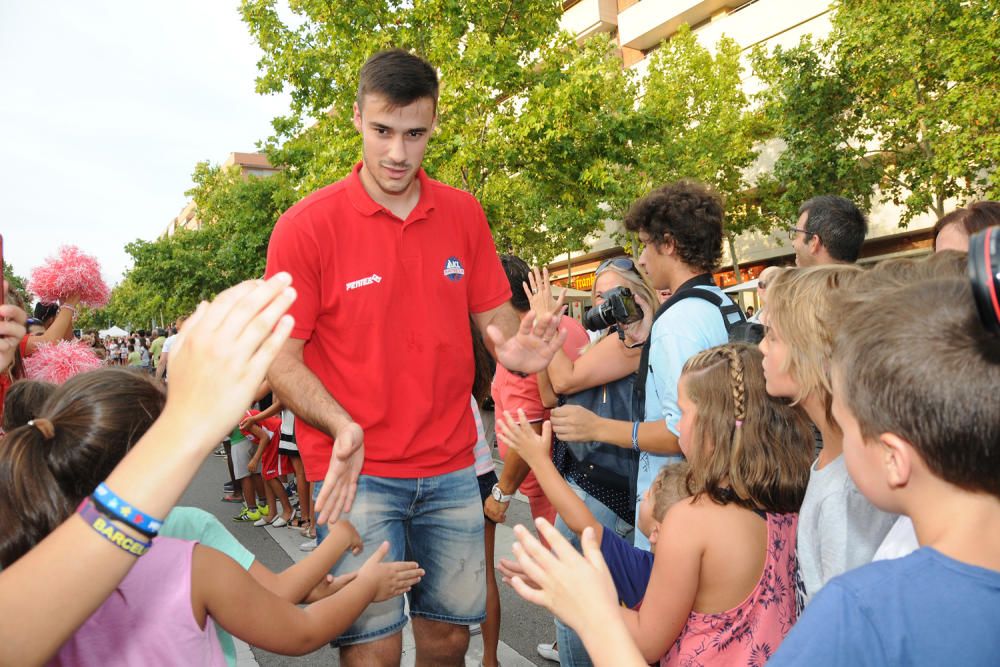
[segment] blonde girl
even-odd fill
[[[785,270],[769,281],[767,308],[761,318],[767,333],[760,344],[767,392],[774,397],[789,399],[803,409],[821,435],[821,447],[810,469],[809,482],[800,512],[797,536],[800,590],[800,606],[804,606],[832,577],[871,561],[896,518],[877,509],[861,494],[849,476],[843,458],[843,435],[831,413],[832,393],[829,372],[833,338],[838,326],[837,303],[861,286],[863,273],[856,267],[840,265]]]

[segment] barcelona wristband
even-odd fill
[[[99,509],[103,510],[113,518],[127,524],[148,537],[155,537],[162,525],[162,520],[150,516],[136,508],[119,497],[102,482],[98,486],[91,497]]]
[[[120,549],[136,557],[142,556],[151,546],[151,542],[144,542],[125,533],[111,522],[88,498],[83,501],[76,512],[95,532]]]
[[[633,422],[632,435],[632,449],[636,452],[640,452],[638,440],[638,431],[640,422],[638,421]]]

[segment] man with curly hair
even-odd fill
[[[680,411],[677,404],[677,382],[685,362],[696,353],[728,341],[726,317],[731,324],[742,319],[733,303],[715,284],[711,273],[721,260],[724,207],[720,196],[702,183],[684,180],[662,186],[634,203],[625,219],[625,228],[636,233],[644,247],[638,261],[657,290],[670,290],[673,295],[660,306],[655,320],[647,316],[642,326],[629,334],[629,345],[637,346],[648,338],[648,367],[640,369],[640,377],[645,369],[644,397],[645,421],[628,422],[601,418],[577,406],[564,406],[553,411],[552,422],[555,433],[564,441],[595,440],[641,451],[636,495],[640,499],[663,465],[678,459],[681,454],[677,438]],[[701,298],[688,298],[690,290],[703,290],[716,295],[719,306]],[[649,549],[648,540],[636,533],[636,546]],[[644,309],[651,312],[655,305],[643,304]]]

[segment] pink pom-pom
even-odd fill
[[[37,347],[32,355],[24,358],[25,375],[29,379],[61,384],[76,375],[103,367],[103,363],[91,347],[80,341],[64,341],[53,344],[44,344]]]
[[[96,258],[83,252],[75,246],[61,246],[56,256],[48,257],[45,264],[34,269],[31,275],[28,287],[43,303],[57,303],[72,295],[79,295],[81,304],[94,308],[104,307],[109,302],[110,290],[101,276],[100,265]]]

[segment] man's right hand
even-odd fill
[[[326,522],[332,526],[339,518],[342,512],[349,512],[356,494],[358,481],[364,460],[363,430],[356,422],[348,422],[337,431],[329,467],[315,505],[318,515],[318,523]]]

